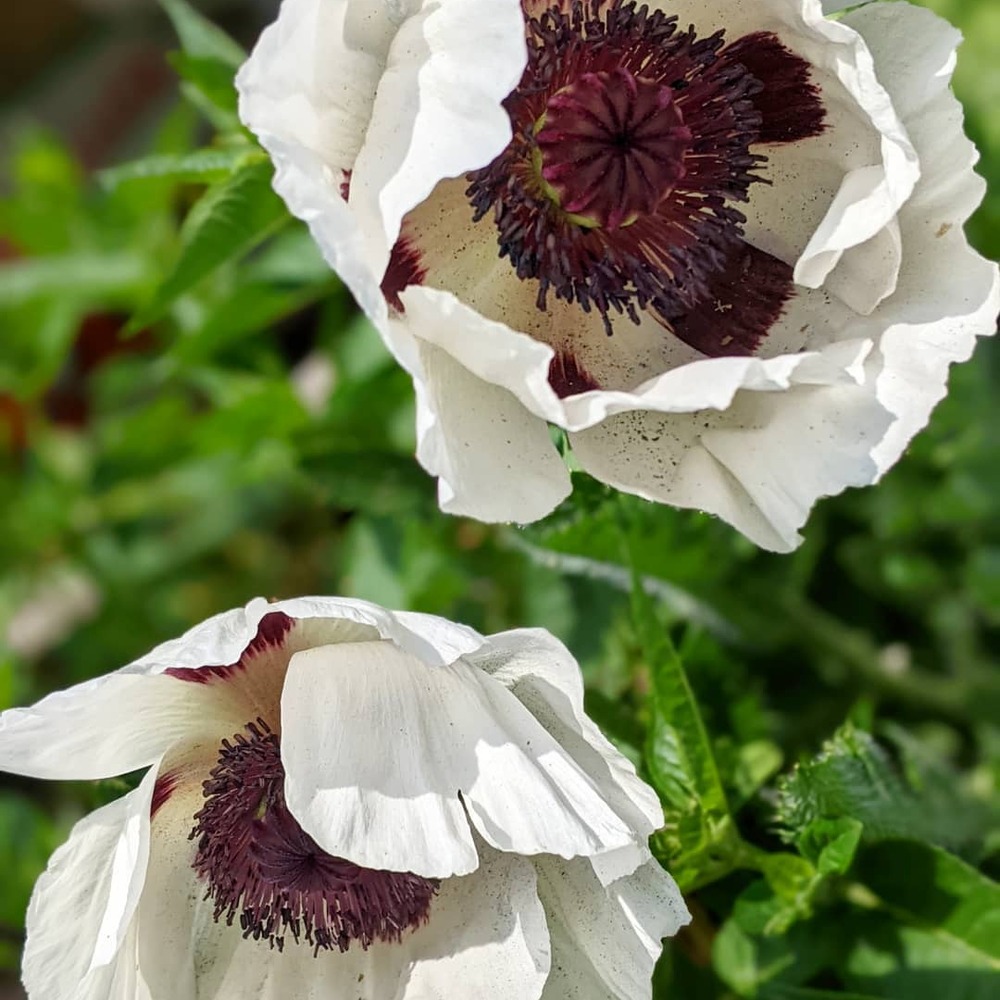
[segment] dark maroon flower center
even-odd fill
[[[315,952],[335,948],[345,952],[355,941],[365,950],[377,940],[398,942],[404,933],[426,921],[439,883],[412,874],[368,869],[324,852],[299,825],[285,804],[279,739],[260,719],[246,726],[246,733],[221,742],[218,762],[204,786],[205,803],[196,815],[190,837],[198,842],[193,867],[207,885],[206,898],[214,899],[214,918],[232,924],[237,915],[245,937],[264,940],[282,950],[287,936],[310,943]]]
[[[548,295],[600,313],[609,336],[617,313],[638,324],[644,311],[685,342],[710,355],[753,353],[792,295],[791,267],[744,242],[745,217],[739,209],[767,163],[762,144],[798,141],[821,133],[825,114],[807,64],[768,32],[746,35],[729,44],[722,29],[704,38],[679,27],[676,17],[629,0],[559,0],[546,7],[538,1],[524,3],[529,60],[519,85],[504,102],[512,123],[513,141],[491,164],[470,174],[468,194],[477,221],[491,214],[497,230],[499,255],[509,259],[519,278],[537,282],[537,307],[545,311]]]
[[[674,100],[672,87],[638,76],[619,66],[609,72],[585,73],[555,93],[546,104],[542,125],[534,138],[540,151],[542,179],[551,187],[562,210],[576,217],[577,224],[616,229],[652,212],[685,174],[684,155],[693,138]]]

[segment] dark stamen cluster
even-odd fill
[[[679,30],[676,17],[622,0],[566,0],[527,20],[528,64],[518,88],[505,101],[515,136],[505,151],[488,166],[470,175],[469,195],[477,221],[492,211],[498,231],[500,255],[508,257],[520,278],[538,280],[537,306],[544,310],[548,294],[602,313],[609,333],[611,311],[639,321],[638,310],[650,310],[668,325],[712,295],[712,276],[723,270],[741,239],[745,217],[732,203],[744,202],[764,158],[749,151],[760,135],[761,117],[752,100],[762,87],[741,62],[725,57],[723,31],[699,40],[693,30]],[[672,144],[662,200],[634,198],[625,226],[580,225],[547,191],[537,166],[539,125],[553,96],[585,78],[602,80],[607,91],[617,80],[655,98],[674,115],[670,125],[685,141]],[[661,93],[669,87],[670,101]]]
[[[345,952],[354,941],[367,950],[376,940],[399,941],[405,931],[426,922],[439,883],[412,874],[367,869],[325,853],[299,825],[285,804],[279,739],[261,719],[246,726],[246,733],[222,741],[217,764],[203,785],[205,803],[196,815],[190,838],[198,840],[194,868],[207,884],[206,897],[215,900],[214,918],[232,924],[238,915],[244,936],[266,941],[281,951],[287,936],[310,943],[315,952],[335,948]]]

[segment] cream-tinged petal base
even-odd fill
[[[552,969],[542,1000],[649,1000],[652,989],[652,972],[662,948],[662,938],[673,935],[691,919],[675,882],[655,861],[650,861],[632,875],[604,887],[584,862],[544,858],[535,860],[538,877],[538,890],[547,914],[552,942]]]
[[[28,908],[22,976],[30,1000],[143,1000],[143,989],[134,978],[134,938],[132,923],[146,877],[150,837],[150,808],[157,769],[153,767],[135,790],[86,816],[75,825],[67,841],[54,853],[45,872],[38,879]]]
[[[463,661],[433,668],[386,643],[360,643],[326,647],[298,654],[291,661],[282,700],[283,753],[286,803],[300,824],[327,852],[370,868],[412,872],[429,878],[471,873],[479,862],[469,822],[483,840],[500,850],[524,854],[593,855],[634,844],[635,831],[613,811],[588,775],[502,684]]]

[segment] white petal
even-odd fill
[[[510,120],[501,103],[519,81],[527,59],[522,13],[518,0],[445,0],[422,3],[418,13],[402,22],[392,42],[378,88],[365,141],[359,153],[351,186],[350,205],[357,213],[369,247],[369,260],[376,273],[383,272],[405,213],[427,197],[439,181],[488,164],[510,142]]]
[[[50,695],[28,708],[11,709],[0,715],[0,769],[37,778],[72,780],[105,778],[152,765],[177,739],[194,738],[212,724],[218,702],[212,691],[165,677],[150,677],[119,672],[94,679]]]
[[[531,522],[550,512],[572,489],[568,472],[552,442],[545,422],[528,412],[512,393],[494,384],[480,380],[444,350],[424,342],[419,350],[426,381],[418,384],[418,458],[422,465],[439,479],[439,499],[442,509],[449,513],[471,516],[486,522],[508,521]]]
[[[143,886],[149,853],[150,804],[157,771],[153,767],[135,790],[83,818],[75,825],[68,840],[56,850],[35,887],[27,913],[22,976],[31,1000],[104,1000],[121,994],[122,982],[134,957],[125,944]]]
[[[663,825],[662,809],[655,791],[639,778],[632,763],[609,742],[585,713],[583,679],[578,665],[564,645],[547,631],[540,629],[519,629],[490,636],[482,649],[468,657],[469,661],[507,687],[589,776],[613,810],[634,829],[636,844],[644,847],[648,835]],[[615,859],[614,878],[630,873],[644,857],[643,851],[626,850]],[[621,869],[623,865],[633,864],[626,872]]]
[[[605,888],[585,863],[544,858],[536,860],[539,893],[548,916],[552,947],[552,970],[542,1000],[647,1000],[651,995],[653,969],[661,950],[663,937],[674,935],[691,918],[673,879],[653,860],[631,875]]]
[[[165,642],[121,670],[52,694],[30,707],[0,713],[0,769],[40,778],[87,779],[110,777],[150,765],[178,741],[216,741],[237,731],[258,715],[276,721],[282,672],[276,668],[271,676],[236,677],[234,684],[189,684],[161,674],[168,669],[181,670],[235,663],[257,633],[262,617],[279,611],[299,621],[288,640],[289,650],[336,641],[385,638],[430,664],[448,663],[480,646],[484,639],[471,629],[434,616],[392,612],[364,601],[317,597],[270,603],[258,598],[244,607],[212,617],[176,639]]]
[[[263,139],[266,147],[272,137],[310,149],[333,171],[351,170],[365,136],[385,53],[363,30],[355,30],[345,40],[345,22],[356,5],[343,0],[282,0],[276,21],[265,29],[246,63],[239,71],[236,82],[240,95],[240,115],[246,125]],[[379,21],[392,29],[388,8]]]
[[[592,855],[634,843],[635,832],[611,810],[591,780],[503,685],[463,661],[433,668],[387,643],[341,644],[298,654],[291,661],[282,700],[282,759],[286,770],[285,801],[302,826],[328,852],[367,867],[411,872],[432,878],[473,871],[479,862],[464,810],[480,835],[494,848],[526,854]]]
[[[549,972],[550,948],[545,915],[537,894],[535,871],[529,860],[484,849],[481,868],[469,875],[444,881],[433,904],[429,922],[402,941],[412,960],[410,979],[399,1000],[452,1000],[457,993],[470,998],[494,997],[512,1000],[538,1000]]]
[[[591,474],[621,489],[662,502],[704,510],[724,518],[761,547],[788,552],[802,540],[798,533],[817,497],[838,493],[847,486],[871,483],[878,473],[870,451],[892,419],[865,385],[800,385],[780,393],[742,392],[722,415],[702,414],[703,419],[643,413],[623,414],[571,438],[575,455]]]
[[[983,196],[984,183],[971,171],[978,154],[962,132],[962,108],[948,90],[959,34],[930,11],[903,3],[871,5],[850,13],[844,19],[862,33],[876,57],[880,77],[898,106],[921,158],[923,176],[912,198],[899,214],[905,255],[897,293],[884,303],[873,318],[886,328],[879,345],[884,364],[877,381],[877,396],[897,418],[873,453],[881,473],[897,460],[913,435],[925,424],[934,405],[945,395],[948,365],[969,358],[977,336],[993,334],[1000,305],[1000,282],[996,268],[969,248],[961,227]],[[907,39],[906,46],[898,46],[900,36]]]
[[[284,0],[277,21],[266,29],[237,78],[240,116],[270,154],[276,167],[274,186],[292,213],[307,223],[327,262],[337,271],[373,322],[384,321],[387,308],[380,290],[381,272],[373,269],[366,257],[366,244],[356,220],[341,195],[341,186],[363,143],[385,55],[374,32],[363,31],[365,10],[344,0]],[[386,7],[379,20],[393,28]]]

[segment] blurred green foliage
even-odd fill
[[[564,639],[584,663],[590,712],[659,789],[669,820],[653,847],[688,892],[696,922],[668,948],[656,976],[657,996],[686,998],[970,1000],[996,995],[1000,933],[997,783],[1000,778],[1000,683],[991,657],[1000,634],[1000,474],[992,428],[1000,422],[999,353],[992,343],[952,375],[951,393],[900,465],[877,487],[823,502],[809,524],[806,544],[792,556],[765,555],[714,519],[621,497],[580,475],[573,498],[543,523],[524,529],[484,526],[439,514],[432,481],[414,464],[412,388],[321,260],[304,229],[287,218],[268,186],[269,166],[235,120],[231,76],[240,55],[233,42],[170,0],[184,52],[174,59],[186,99],[165,119],[147,156],[88,180],[53,136],[26,131],[9,161],[14,191],[0,205],[0,328],[0,507],[0,618],[8,639],[0,658],[0,708],[23,703],[122,664],[207,616],[261,594],[342,593],[448,616],[487,631],[542,624]],[[46,785],[0,778],[0,963],[15,965],[32,881],[75,818],[121,786]],[[986,0],[934,0],[932,5],[968,32],[956,80],[992,191],[969,230],[983,253],[1000,257],[999,7]]]

